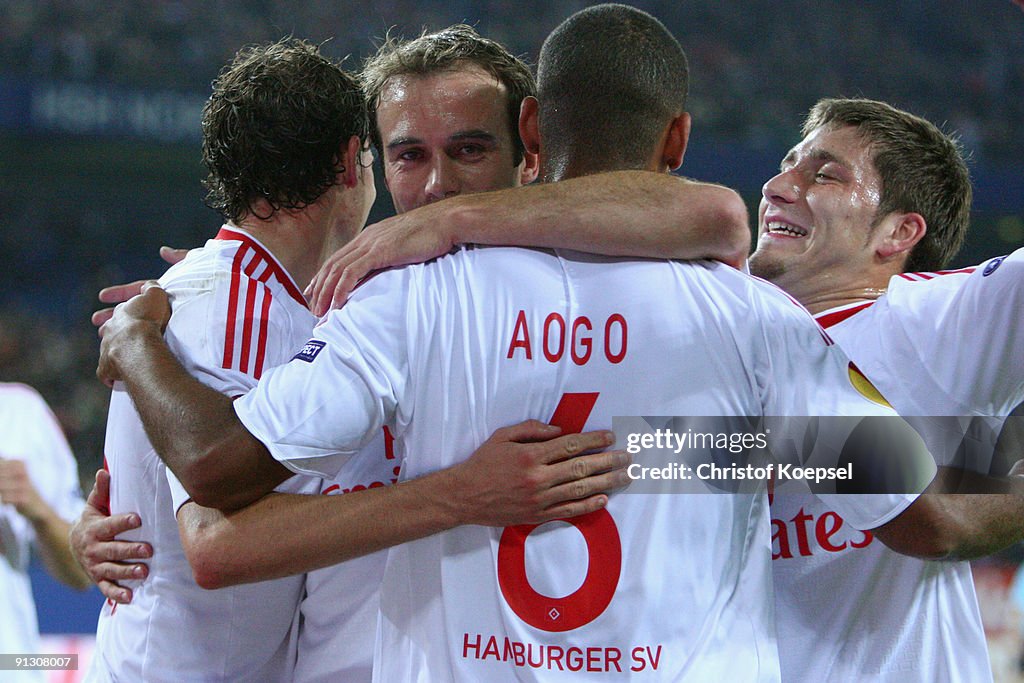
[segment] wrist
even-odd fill
[[[434,520],[433,531],[436,533],[474,522],[471,512],[465,504],[465,498],[457,473],[464,466],[460,463],[449,468],[422,477],[418,481],[423,488],[416,496],[419,501],[425,501],[431,512],[429,516]]]
[[[35,528],[38,530],[46,525],[52,518],[49,511],[41,501],[23,504],[17,508],[18,512]]]
[[[149,320],[143,319],[133,319],[124,325],[120,332],[111,339],[108,353],[111,359],[120,367],[125,361],[129,361],[133,355],[146,353],[149,345],[154,341],[162,338],[162,332],[157,324]]]
[[[486,208],[482,206],[480,200],[485,194],[478,193],[470,195],[463,195],[453,199],[451,207],[445,207],[443,214],[444,218],[439,223],[442,240],[447,240],[450,250],[460,245],[472,243],[490,244],[483,232],[483,228],[486,224],[487,216]]]

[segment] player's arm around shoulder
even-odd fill
[[[309,495],[273,492],[243,509],[225,513],[186,502],[178,510],[178,523],[184,549],[198,586],[210,589],[303,573],[465,524],[504,526],[531,524],[585,514],[606,506],[609,491],[629,483],[625,470],[630,460],[624,451],[598,451],[614,443],[614,435],[606,431],[562,435],[560,429],[533,420],[499,429],[463,463],[412,480],[336,495]]]
[[[600,173],[553,183],[540,183],[523,187],[461,195],[395,216],[370,227],[330,257],[308,287],[313,310],[320,316],[331,307],[340,307],[363,278],[375,270],[424,261],[445,254],[458,244],[474,244],[572,249],[613,256],[686,259],[716,259],[740,268],[750,250],[751,236],[746,205],[736,192],[724,186],[698,182],[664,173],[631,170]]]
[[[101,329],[102,338],[98,376],[109,383],[120,379],[131,396],[153,446],[167,465],[182,481],[196,500],[209,506],[238,507],[258,498],[290,475],[287,470],[270,459],[265,448],[237,421],[229,397],[202,383],[188,372],[170,350],[162,334],[170,314],[167,294],[152,284],[142,294],[117,307],[113,316]]]

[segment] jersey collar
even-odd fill
[[[308,303],[301,291],[288,272],[267,248],[260,243],[256,238],[246,231],[236,226],[223,225],[218,232],[214,239],[239,241],[253,249],[259,256],[265,260],[275,276],[291,297],[308,309]]]
[[[827,329],[849,318],[872,305],[875,301],[849,303],[848,304],[826,311],[815,316],[815,319],[823,329]]]

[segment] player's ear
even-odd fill
[[[523,160],[520,164],[519,169],[519,181],[521,185],[526,185],[532,182],[538,177],[539,169],[539,156],[535,153],[526,151],[523,155]]]
[[[669,125],[662,151],[661,163],[669,171],[678,169],[682,163],[687,145],[691,127],[691,117],[687,112],[683,112],[679,116],[675,117]]]
[[[527,153],[530,154],[538,155],[540,150],[540,142],[538,118],[539,102],[535,97],[529,96],[524,98],[521,107],[519,123],[519,129],[521,137]]]
[[[342,184],[347,188],[352,188],[357,185],[359,176],[359,164],[362,148],[362,142],[358,136],[353,135],[349,139],[347,143],[341,151],[342,165],[344,169],[342,172]]]
[[[914,212],[906,213],[894,212],[885,218],[878,228],[878,235],[875,248],[876,254],[883,262],[908,256],[913,247],[917,245],[927,232],[927,225],[925,219],[919,214]]]

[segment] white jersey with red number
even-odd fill
[[[613,415],[808,415],[812,407],[825,414],[870,414],[880,409],[851,387],[847,359],[833,347],[805,312],[779,291],[720,264],[628,262],[564,252],[501,248],[468,248],[434,262],[382,273],[361,287],[343,309],[330,314],[295,360],[268,373],[255,390],[234,404],[240,418],[283,464],[296,471],[331,476],[386,423],[393,429],[404,478],[416,477],[463,460],[498,428],[529,418],[545,418],[573,430],[611,427]],[[445,681],[570,680],[584,675],[605,680],[774,681],[779,678],[771,594],[768,504],[763,491],[745,495],[685,494],[613,494],[607,509],[572,521],[503,530],[470,525],[390,549],[384,578],[375,681]],[[869,529],[901,512],[914,496],[881,497],[844,510]]]
[[[865,533],[852,529],[836,514],[810,496],[776,496],[772,504],[774,572],[784,680],[799,683],[806,681],[924,683],[939,681],[973,683],[993,678],[969,565],[963,562],[929,562],[899,555]],[[969,269],[938,274],[905,274],[892,278],[886,295],[874,302],[844,306],[818,315],[818,320],[896,409],[905,416],[1001,417],[1024,400],[1024,265],[1024,250]],[[941,463],[968,464],[958,458],[959,435],[953,430],[929,429],[947,422],[909,418]]]
[[[105,447],[106,464],[111,473],[111,513],[137,511],[143,526],[121,537],[150,541],[154,550],[146,580],[132,583],[133,601],[126,605],[105,604],[101,612],[90,680],[169,682],[191,681],[260,682],[290,679],[294,662],[297,613],[304,576],[208,591],[197,586],[181,545],[166,468],[147,439],[135,408],[123,386],[115,386],[111,401]],[[297,287],[274,257],[251,236],[237,228],[224,226],[215,238],[170,269],[160,280],[171,299],[173,311],[165,336],[170,347],[188,371],[206,384],[232,397],[246,393],[269,367],[288,361],[307,337],[315,321]],[[292,477],[280,490],[317,493],[320,482],[312,477]]]
[[[71,522],[80,514],[83,503],[79,486],[77,465],[57,420],[38,392],[24,384],[0,383],[0,458],[24,461],[30,481],[43,499],[62,519]],[[35,532],[30,522],[19,513],[13,505],[0,501],[0,595],[0,654],[40,654],[37,619],[28,572],[31,547],[35,540]],[[4,671],[2,679],[14,683],[43,682],[46,676],[40,671]]]

